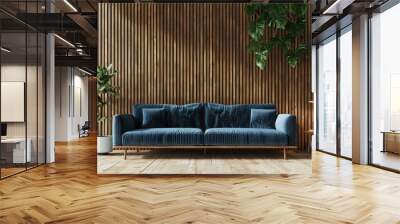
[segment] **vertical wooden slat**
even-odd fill
[[[305,131],[312,128],[313,110],[308,102],[311,98],[311,56],[307,54],[296,68],[290,68],[281,50],[273,50],[269,58],[267,67],[262,71],[255,66],[254,56],[247,51],[246,46],[249,40],[247,30],[249,20],[244,11],[245,4],[193,3],[176,3],[172,4],[150,3],[99,3],[99,64],[104,65],[112,62],[120,73],[112,82],[121,87],[121,96],[116,98],[114,102],[102,111],[109,117],[117,113],[126,113],[131,111],[131,105],[137,103],[183,103],[198,102],[237,103],[275,103],[280,113],[290,113],[296,115],[299,123],[299,148],[305,150],[310,140]],[[107,122],[99,127],[100,134],[111,134],[111,123]],[[310,43],[310,15],[305,40]],[[271,30],[266,30],[267,38],[272,35]]]

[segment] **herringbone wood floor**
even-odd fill
[[[281,149],[259,149],[253,150],[249,149],[243,150],[223,149],[209,150],[205,153],[199,150],[183,149],[174,150],[163,149],[157,150],[134,152],[129,153],[126,160],[121,153],[117,151],[107,155],[99,155],[97,158],[97,173],[100,174],[163,174],[185,174],[189,175],[196,174],[260,174],[311,174],[311,160],[309,155],[297,153],[288,152],[288,160],[283,160]]]
[[[366,166],[352,165],[349,161],[318,153],[313,154],[313,176],[296,175],[290,176],[154,176],[143,177],[133,176],[100,176],[96,174],[96,159],[95,138],[90,138],[83,141],[57,146],[57,163],[41,167],[13,177],[0,181],[0,223],[153,223],[330,223],[400,223],[400,175]]]

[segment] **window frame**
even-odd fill
[[[329,36],[324,39],[320,40],[316,45],[316,51],[315,56],[316,60],[316,105],[315,103],[316,109],[316,151],[322,152],[328,154],[349,160],[352,160],[352,158],[342,155],[341,150],[341,123],[340,114],[341,110],[340,106],[341,102],[340,96],[341,72],[341,66],[340,61],[341,57],[340,53],[340,48],[341,36],[348,32],[352,32],[352,22],[341,28],[336,30],[336,32]],[[319,116],[319,112],[318,101],[320,92],[320,88],[319,59],[319,55],[318,50],[321,44],[327,41],[336,41],[336,153],[329,152],[319,147]]]

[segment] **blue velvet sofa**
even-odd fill
[[[296,117],[288,114],[278,114],[275,105],[269,104],[249,104],[227,105],[211,103],[202,104],[198,103],[194,104],[179,105],[165,104],[137,104],[133,105],[133,113],[113,116],[112,132],[113,144],[113,149],[121,149],[125,150],[125,158],[126,160],[127,150],[134,149],[138,150],[145,148],[200,148],[204,149],[211,148],[268,148],[283,149],[284,158],[286,159],[286,150],[296,148],[297,142],[297,130]]]

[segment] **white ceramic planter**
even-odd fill
[[[97,153],[101,154],[106,153],[110,153],[112,150],[112,137],[110,136],[104,136],[102,137],[97,137]]]

